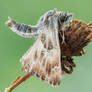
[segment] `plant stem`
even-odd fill
[[[10,92],[20,84],[25,81],[25,80],[31,76],[31,72],[27,72],[24,76],[20,77],[17,78],[12,84],[9,88]]]

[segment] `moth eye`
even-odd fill
[[[60,21],[63,22],[68,21],[68,19],[72,18],[73,15],[70,13],[61,13],[60,16]]]
[[[60,16],[60,21],[62,22],[66,21],[67,17],[66,19],[66,14],[65,13],[61,13]]]

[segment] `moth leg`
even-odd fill
[[[9,28],[14,32],[23,37],[29,37],[27,38],[38,36],[39,32],[38,28],[36,26],[32,26],[21,23],[16,22],[16,21],[9,17],[8,16],[8,21],[6,22],[6,26],[7,24]]]
[[[13,89],[17,87],[17,86],[23,82],[31,76],[31,72],[28,72],[23,76],[22,77],[20,76],[13,82],[9,88],[8,87],[9,92],[12,92]]]

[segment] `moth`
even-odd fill
[[[73,61],[73,56],[80,56],[84,54],[85,54],[85,52],[83,48],[91,41],[92,37],[92,31],[91,27],[92,23],[87,24],[80,20],[74,20],[73,18],[73,14],[71,13],[66,12],[58,11],[54,9],[47,12],[42,16],[41,17],[38,22],[37,25],[34,26],[16,22],[16,21],[9,17],[7,22],[6,23],[12,31],[23,37],[30,38],[34,37],[36,39],[34,43],[30,48],[22,57],[20,61],[21,61],[22,65],[22,70],[26,71],[27,72],[24,76],[20,77],[17,78],[11,85],[8,89],[10,92],[16,87],[30,76],[35,75],[41,79],[48,82],[52,85],[57,86],[55,85],[60,85],[60,80],[61,82],[62,76],[66,73],[71,74],[73,70],[73,66],[74,68],[76,65]]]

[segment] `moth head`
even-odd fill
[[[61,12],[59,16],[59,21],[61,25],[66,25],[70,23],[72,21],[73,15],[72,13],[64,12],[65,13]]]

